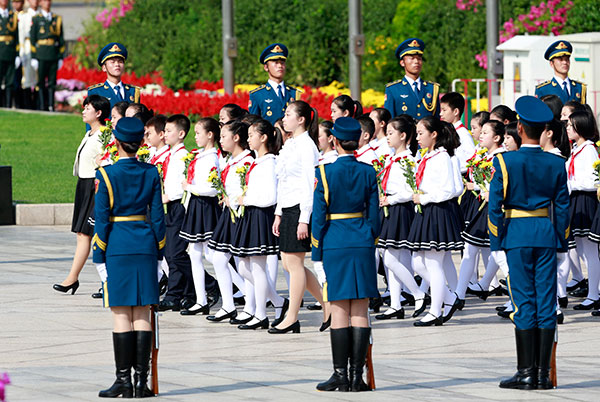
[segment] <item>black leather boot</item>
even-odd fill
[[[44,95],[45,91],[44,88],[39,88],[36,93],[37,97],[36,101],[37,106],[37,110],[45,110],[45,99]]]
[[[537,389],[553,389],[553,385],[550,379],[550,371],[551,357],[554,343],[555,333],[555,329],[541,329],[537,328],[538,342],[538,369],[539,369],[537,385]]]
[[[113,342],[116,370],[116,380],[110,388],[99,392],[99,397],[108,398],[115,398],[121,396],[124,398],[133,398],[133,386],[131,380],[131,368],[133,364],[135,353],[135,333],[131,331],[122,333],[113,333]]]
[[[371,331],[370,327],[365,328],[363,327],[351,327],[352,333],[352,344],[351,348],[349,374],[350,390],[353,392],[358,392],[371,390],[363,380],[363,368],[365,364],[366,357]]]
[[[320,391],[333,391],[338,390],[346,393],[349,389],[348,374],[347,368],[351,341],[351,331],[349,326],[345,328],[333,329],[330,330],[331,347],[332,352],[334,372],[330,378],[326,381],[318,384],[316,388]]]
[[[47,101],[47,110],[52,111],[54,111],[55,110],[54,106],[54,102],[55,100],[54,95],[55,91],[50,89],[48,89],[47,94],[48,94]]]
[[[152,346],[152,331],[134,331],[136,335],[136,357],[134,369],[135,370],[134,375],[134,394],[135,398],[154,397],[154,393],[147,387],[149,368],[150,355]]]
[[[499,385],[502,388],[520,389],[527,390],[536,389],[537,385],[537,369],[535,366],[535,358],[538,352],[536,341],[536,329],[520,330],[515,328],[515,332],[517,353],[517,371],[514,376],[508,379],[501,381]]]

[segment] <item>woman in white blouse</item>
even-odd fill
[[[110,103],[107,98],[97,95],[90,95],[83,102],[82,120],[90,126],[91,130],[87,131],[78,148],[73,169],[73,175],[78,178],[75,195],[73,218],[71,231],[77,234],[77,245],[69,276],[59,284],[54,284],[53,288],[57,291],[65,293],[70,290],[74,294],[79,286],[78,277],[89,255],[91,242],[94,230],[88,221],[94,209],[95,186],[94,181],[96,170],[99,166],[101,156],[104,151],[100,137],[101,129],[110,115]]]

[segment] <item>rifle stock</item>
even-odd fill
[[[371,391],[376,389],[375,382],[373,366],[372,353],[372,347],[373,347],[372,343],[368,346],[366,359],[367,379],[367,385]]]
[[[159,394],[158,378],[158,373],[157,362],[159,346],[158,337],[158,309],[156,305],[152,305],[151,310],[151,323],[153,335],[152,343],[151,366],[151,389],[154,394],[157,395]]]

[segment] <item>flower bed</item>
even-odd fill
[[[124,73],[122,82],[142,87],[142,102],[157,113],[170,114],[181,113],[194,117],[216,116],[223,105],[229,103],[235,103],[247,109],[249,98],[249,92],[257,85],[243,84],[235,86],[234,94],[224,94],[222,79],[217,82],[196,81],[193,90],[180,90],[174,91],[164,86],[160,72],[139,76],[134,73]],[[100,70],[86,69],[77,64],[72,56],[65,58],[64,63],[57,76],[58,89],[56,95],[57,102],[65,108],[79,109],[86,95],[86,87],[105,81],[106,75]],[[334,82],[327,86],[318,88],[306,86],[302,88],[304,92],[301,97],[316,109],[321,119],[330,119],[330,107],[333,100],[338,94],[351,94],[340,82]],[[365,112],[369,112],[374,107],[383,106],[384,94],[368,88],[362,95]]]

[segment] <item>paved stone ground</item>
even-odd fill
[[[499,389],[497,384],[502,377],[512,375],[515,365],[513,325],[495,316],[494,307],[506,299],[492,296],[486,304],[474,298],[468,298],[466,308],[444,327],[415,328],[410,319],[374,323],[374,356],[377,391],[370,393],[318,393],[314,386],[331,374],[331,363],[328,334],[317,332],[322,316],[316,312],[301,309],[302,333],[274,336],[262,331],[243,333],[230,325],[209,323],[203,316],[184,317],[170,311],[161,316],[161,344],[159,364],[161,400],[188,401],[204,399],[212,401],[261,400],[379,400],[385,399],[434,401],[467,400],[510,400],[587,401],[596,400],[600,394],[598,321],[585,312],[566,311],[566,323],[560,327],[558,362],[559,389],[548,391],[516,391]],[[97,400],[97,391],[111,385],[114,378],[110,313],[89,295],[99,287],[97,275],[90,261],[81,275],[81,286],[74,296],[59,294],[52,290],[51,285],[62,280],[68,270],[76,239],[67,227],[32,227],[2,226],[0,230],[0,372],[9,371],[13,384],[7,387],[8,401],[78,401]],[[282,275],[278,286],[284,293],[285,285]]]

